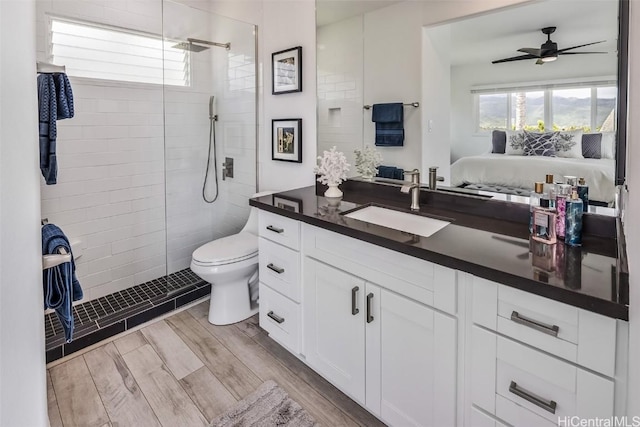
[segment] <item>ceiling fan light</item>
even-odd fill
[[[554,56],[549,56],[543,57],[542,56],[541,61],[546,62],[552,62],[558,59],[558,56],[556,55],[552,55]]]

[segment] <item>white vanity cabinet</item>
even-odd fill
[[[468,358],[468,384],[471,415],[479,409],[513,426],[557,426],[559,420],[567,420],[574,416],[585,419],[606,418],[624,414],[625,390],[619,380],[626,371],[626,361],[618,349],[623,342],[626,323],[575,307],[482,279],[468,275],[472,287],[471,318]],[[618,327],[622,331],[618,340]]]
[[[311,246],[325,249],[325,244],[334,247],[343,247],[347,237],[303,225],[303,248],[318,259],[304,256],[303,297],[305,354],[307,364],[388,424],[400,426],[452,426],[456,424],[457,321],[455,317],[438,311],[422,303],[398,293],[392,286],[387,287],[380,276],[375,284],[348,272],[358,271],[368,262],[357,254],[370,255],[369,244],[355,241],[366,251],[341,255],[340,269],[326,263],[333,261],[322,255],[324,251],[311,250]],[[407,260],[396,260],[404,264],[422,263],[425,283],[430,284],[436,265],[401,254]],[[448,285],[455,292],[455,275],[444,272],[438,277],[453,280]],[[385,269],[385,264],[375,266],[372,258],[368,269]],[[374,251],[391,251],[377,247]],[[421,286],[404,282],[404,286]],[[414,264],[415,273],[421,269]]]

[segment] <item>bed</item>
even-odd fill
[[[516,156],[490,153],[476,156],[462,157],[451,165],[451,187],[461,187],[471,184],[476,184],[532,189],[535,182],[544,181],[546,174],[553,174],[556,181],[561,180],[563,176],[568,176],[584,177],[589,187],[589,199],[609,205],[614,201],[615,189],[614,179],[615,173],[615,159],[587,159],[534,156]]]

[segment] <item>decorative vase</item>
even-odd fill
[[[338,184],[333,183],[329,183],[328,186],[329,188],[325,191],[324,196],[328,198],[339,198],[343,196],[343,192],[338,188]]]

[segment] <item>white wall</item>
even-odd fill
[[[625,233],[627,240],[627,252],[630,272],[629,295],[630,344],[629,353],[629,378],[628,415],[640,416],[640,268],[637,263],[640,256],[640,184],[640,119],[640,79],[640,57],[637,53],[640,45],[640,3],[631,1],[630,5],[629,72],[630,79],[629,90],[627,154],[627,182],[629,190],[628,205],[625,214]]]
[[[316,163],[316,68],[315,3],[309,0],[293,1],[265,0],[264,5],[262,26],[259,30],[260,57],[262,61],[263,91],[263,108],[259,154],[259,174],[260,190],[276,189],[280,190],[315,185],[313,170]],[[271,53],[302,45],[303,85],[303,92],[279,95],[271,95]],[[271,161],[271,133],[272,119],[286,119],[288,118],[302,118],[302,152],[303,160],[302,164],[276,161]]]
[[[44,426],[48,425],[46,392],[44,327],[43,323],[41,257],[39,169],[36,83],[35,2],[27,0],[6,1],[0,1],[0,299],[0,426]]]
[[[363,148],[363,125],[372,126],[370,112],[363,109],[364,102],[363,97],[364,58],[363,45],[363,16],[358,16],[318,28],[317,33],[317,97],[317,115],[318,119],[317,134],[317,150],[319,154],[335,145],[339,151],[343,152],[351,166],[348,176],[357,176],[354,150]],[[364,145],[373,145],[373,141],[368,140]]]

